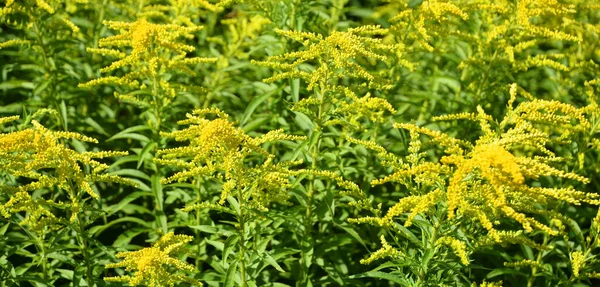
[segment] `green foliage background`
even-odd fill
[[[0,1],[0,142],[0,286],[191,286],[525,286],[593,286],[597,284],[599,218],[598,109],[600,2],[585,0],[401,0],[379,1],[327,0],[314,1],[228,0],[218,2],[198,0],[45,0]],[[479,210],[488,215],[493,228],[486,227]],[[508,206],[524,217],[507,212]]]

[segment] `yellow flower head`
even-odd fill
[[[272,131],[260,137],[251,137],[229,120],[228,115],[217,109],[201,109],[187,115],[188,119],[178,122],[182,124],[190,125],[186,129],[162,134],[166,137],[173,138],[178,141],[186,141],[190,144],[178,148],[161,150],[157,154],[157,162],[167,165],[182,167],[184,171],[178,172],[162,182],[169,183],[175,181],[182,181],[199,176],[215,178],[222,182],[221,197],[218,204],[224,204],[228,196],[235,196],[247,203],[249,207],[264,210],[273,202],[283,202],[287,199],[288,195],[285,189],[290,186],[290,176],[296,175],[300,171],[290,171],[289,167],[299,162],[286,162],[274,163],[274,156],[269,154],[262,146],[266,142],[303,139],[303,137],[284,135],[281,130]],[[258,158],[262,158],[262,163],[248,164]],[[206,206],[204,203],[196,206]],[[207,118],[215,115],[214,119]]]
[[[143,248],[137,251],[120,252],[116,254],[116,258],[123,258],[124,260],[118,263],[107,264],[105,268],[116,268],[125,267],[125,271],[135,271],[134,275],[125,275],[113,277],[105,277],[104,280],[108,282],[126,282],[132,286],[174,286],[181,283],[188,283],[202,286],[200,281],[190,278],[180,271],[192,272],[195,267],[172,256],[187,243],[193,240],[193,236],[183,235],[176,235],[172,232],[163,235],[152,247]]]
[[[584,267],[585,257],[585,255],[580,251],[575,251],[571,253],[571,259],[572,271],[575,278],[579,277],[580,275],[581,268]]]
[[[216,58],[187,57],[187,53],[194,51],[194,47],[181,42],[180,38],[192,38],[193,34],[203,27],[197,26],[187,27],[174,24],[157,24],[151,23],[145,19],[141,19],[131,23],[112,21],[103,21],[110,29],[121,30],[120,34],[100,39],[98,48],[87,48],[88,52],[115,57],[119,59],[108,66],[101,69],[100,72],[105,73],[129,66],[129,71],[120,77],[112,76],[101,77],[79,85],[81,87],[91,87],[96,85],[111,84],[136,88],[142,88],[146,93],[116,94],[121,100],[140,105],[163,106],[169,103],[176,94],[176,86],[163,78],[168,72],[185,73],[192,76],[196,73],[188,66],[200,63],[215,62]],[[118,49],[104,47],[121,47],[126,51],[131,47],[130,52],[124,52]]]
[[[122,152],[89,152],[79,153],[65,146],[62,141],[66,139],[73,139],[90,142],[96,142],[96,140],[76,133],[51,131],[44,127],[36,121],[32,121],[34,127],[18,131],[0,134],[0,171],[18,179],[27,179],[28,184],[4,184],[0,186],[4,194],[10,195],[10,199],[5,203],[0,202],[0,210],[3,216],[8,218],[13,213],[26,212],[25,218],[20,224],[30,226],[34,231],[42,232],[45,225],[50,222],[54,223],[63,222],[52,214],[52,207],[71,208],[70,222],[74,222],[81,211],[80,204],[85,193],[96,200],[100,197],[92,188],[91,182],[113,182],[133,185],[132,181],[113,175],[103,173],[109,167],[96,159],[127,154]],[[57,188],[64,192],[60,197],[53,196],[53,200],[46,200],[42,198],[33,198],[30,194],[36,191]],[[0,123],[16,119],[14,117],[0,119]],[[91,166],[91,172],[85,172],[83,166]]]
[[[298,51],[270,57],[265,61],[252,61],[256,64],[282,70],[282,72],[264,80],[266,82],[271,82],[286,78],[300,78],[308,83],[307,89],[311,90],[316,87],[329,90],[334,89],[339,79],[344,78],[351,78],[364,81],[370,86],[377,89],[391,89],[391,83],[387,82],[379,75],[369,71],[357,61],[361,59],[386,61],[388,58],[386,52],[394,51],[397,46],[383,43],[381,39],[377,39],[372,36],[386,34],[388,30],[377,26],[362,26],[342,32],[334,31],[328,36],[307,32],[276,30],[278,34],[292,39],[301,42],[305,50]],[[306,63],[310,63],[315,65],[314,69],[307,71],[300,67]]]
[[[386,258],[396,259],[400,257],[405,256],[402,252],[392,247],[387,241],[383,235],[380,238],[382,244],[382,248],[371,254],[368,258],[359,260],[361,264],[369,264],[377,260],[383,259]]]
[[[404,197],[382,217],[353,218],[353,222],[368,223],[383,226],[391,226],[395,219],[408,212],[409,216],[404,225],[409,225],[415,214],[427,214],[431,207],[443,200],[447,201],[448,219],[477,220],[495,242],[514,241],[513,236],[508,236],[495,226],[503,219],[510,219],[519,224],[525,233],[539,230],[556,236],[559,232],[547,223],[540,222],[534,215],[543,215],[551,220],[560,220],[561,216],[543,208],[547,204],[553,201],[561,201],[576,205],[584,203],[600,205],[600,198],[598,194],[579,191],[570,186],[549,188],[541,186],[531,186],[530,182],[543,177],[554,177],[587,184],[590,180],[556,165],[564,161],[548,147],[568,143],[568,136],[587,131],[592,127],[585,116],[586,109],[554,101],[531,100],[513,107],[518,87],[512,86],[510,105],[503,121],[496,121],[479,107],[477,113],[465,113],[438,117],[437,120],[449,120],[462,119],[471,120],[479,124],[482,135],[472,143],[453,138],[441,132],[409,124],[395,124],[400,128],[429,137],[431,143],[445,147],[444,154],[437,162],[421,161],[417,158],[409,159],[410,164],[404,163],[402,159],[393,159],[373,143],[365,145],[381,154],[386,159],[383,163],[390,166],[394,173],[371,184],[382,184],[388,182],[397,182],[417,191],[415,195]],[[432,178],[433,182],[423,181],[420,176]],[[413,135],[413,141],[418,140],[417,148],[424,145]],[[411,153],[416,154],[414,147]]]

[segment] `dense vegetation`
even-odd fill
[[[600,92],[600,2],[593,0],[222,0],[0,0],[0,259],[0,286],[539,286],[593,286],[599,284],[600,204],[600,108],[597,103]]]

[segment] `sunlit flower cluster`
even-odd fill
[[[134,271],[135,275],[124,275],[112,277],[103,277],[106,282],[126,282],[132,286],[151,286],[155,287],[166,286],[174,286],[184,282],[192,284],[196,286],[202,286],[201,282],[184,275],[183,271],[189,272],[194,271],[194,266],[187,263],[173,256],[183,248],[185,244],[193,240],[193,236],[183,235],[176,235],[172,232],[164,235],[150,247],[145,248],[135,251],[120,252],[116,254],[116,258],[123,258],[122,262],[107,264],[105,268],[119,268],[124,267],[126,271]]]
[[[100,73],[107,73],[129,66],[128,72],[121,76],[106,76],[92,80],[78,86],[87,88],[98,85],[109,84],[139,89],[127,94],[114,93],[121,100],[146,107],[157,106],[165,106],[176,96],[178,91],[186,90],[184,86],[176,85],[165,78],[167,72],[185,73],[192,76],[196,73],[188,67],[195,64],[216,62],[215,58],[187,57],[187,54],[196,50],[193,46],[182,43],[180,38],[189,38],[203,27],[197,26],[187,27],[174,24],[155,24],[143,19],[130,23],[114,21],[104,21],[105,25],[114,30],[121,30],[120,34],[100,39],[98,48],[87,48],[88,52],[119,58],[108,66],[101,69]],[[123,49],[109,48],[104,47],[120,47]],[[131,52],[127,52],[129,46]]]
[[[194,177],[213,178],[222,182],[221,197],[218,204],[224,204],[228,196],[234,196],[246,202],[250,208],[254,208],[266,211],[271,203],[276,202],[283,203],[288,196],[286,189],[290,187],[290,177],[299,174],[300,171],[293,171],[288,168],[300,162],[275,162],[275,157],[262,147],[263,143],[287,140],[300,140],[304,137],[286,135],[280,130],[273,131],[258,137],[251,137],[229,120],[229,116],[218,109],[201,109],[187,115],[188,119],[180,121],[179,124],[190,125],[187,128],[169,133],[163,133],[163,136],[182,142],[189,142],[189,144],[178,148],[160,150],[157,154],[157,162],[162,164],[180,167],[186,169],[163,180],[163,184],[178,181],[184,181]],[[261,159],[254,164],[248,165],[251,159]],[[211,121],[210,116],[216,117]]]
[[[351,78],[364,81],[368,86],[379,89],[391,88],[391,84],[382,76],[369,71],[361,65],[360,60],[365,59],[384,61],[388,60],[386,53],[394,51],[396,45],[386,44],[373,36],[386,34],[389,30],[376,26],[360,26],[343,32],[335,31],[328,36],[307,32],[276,30],[278,34],[302,43],[306,49],[270,57],[265,61],[253,61],[253,63],[281,70],[282,72],[264,80],[266,83],[288,78],[299,78],[307,82],[309,91],[315,88],[320,88],[322,93],[326,90],[333,90],[339,80],[345,78]],[[316,64],[313,70],[304,70],[301,66],[306,63]]]
[[[94,199],[99,199],[99,194],[93,190],[92,182],[110,182],[134,185],[131,181],[118,176],[104,173],[109,166],[97,160],[103,158],[128,154],[123,152],[77,152],[67,147],[63,140],[76,140],[96,143],[96,140],[76,133],[52,131],[33,121],[33,127],[8,133],[0,134],[0,171],[5,176],[9,176],[15,180],[1,186],[4,195],[11,197],[5,202],[0,204],[0,214],[9,219],[12,214],[25,212],[24,218],[20,223],[27,226],[37,232],[43,232],[45,227],[58,228],[56,224],[61,223],[65,224],[76,221],[79,213],[83,212],[82,207],[86,195]],[[56,190],[64,192],[58,197],[54,196],[50,199],[45,199],[33,194],[43,190]],[[58,209],[70,209],[70,215],[67,221],[61,216],[52,213]],[[1,119],[0,123],[15,120],[15,117]],[[88,166],[91,170],[86,172]]]
[[[410,131],[413,139],[419,141],[406,161],[400,159],[383,161],[396,171],[385,178],[373,181],[373,185],[392,181],[405,185],[416,194],[402,198],[381,217],[364,217],[350,220],[359,223],[369,223],[389,228],[398,219],[408,213],[408,218],[404,217],[405,226],[409,226],[416,215],[425,215],[442,201],[446,207],[448,220],[472,220],[479,223],[493,242],[500,243],[504,240],[515,241],[519,234],[510,235],[505,232],[514,231],[496,226],[508,219],[518,224],[526,234],[538,229],[549,235],[558,235],[558,231],[539,219],[544,217],[560,221],[562,216],[542,207],[554,201],[561,201],[576,205],[584,203],[599,205],[600,198],[598,194],[579,191],[572,187],[572,183],[588,183],[589,179],[558,166],[564,160],[549,148],[555,145],[568,143],[568,135],[588,131],[591,126],[585,115],[586,109],[554,101],[534,100],[522,102],[514,108],[518,87],[512,84],[508,109],[503,121],[496,121],[479,107],[477,113],[465,113],[438,117],[437,120],[449,120],[466,119],[478,123],[482,133],[476,141],[468,142],[450,137],[440,132],[409,124],[397,124],[396,127]],[[416,134],[428,135],[430,142],[445,148],[444,154],[438,162],[423,160],[415,154],[422,145]],[[544,177],[561,178],[566,183],[564,187],[529,186],[528,179],[538,179]],[[433,181],[418,180],[420,175],[436,174]],[[374,142],[366,146],[381,153]],[[454,241],[446,242],[455,249],[459,247]],[[419,188],[412,188],[417,183]]]

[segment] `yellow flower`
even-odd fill
[[[181,283],[186,283],[198,285],[203,285],[200,281],[188,277],[177,271],[185,271],[189,272],[194,271],[194,266],[172,256],[187,243],[193,240],[193,236],[183,235],[176,235],[172,232],[163,235],[152,247],[143,248],[137,251],[120,252],[116,254],[116,258],[124,258],[124,260],[118,263],[111,263],[104,266],[107,268],[116,268],[125,267],[125,271],[135,271],[134,276],[126,275],[111,277],[103,277],[106,282],[126,282],[132,286],[138,286],[142,285],[151,286],[174,286]]]
[[[409,226],[415,214],[427,214],[428,209],[443,200],[447,201],[447,219],[473,220],[478,222],[492,240],[498,243],[504,241],[516,242],[513,236],[506,233],[511,230],[496,230],[501,219],[509,219],[519,223],[525,233],[539,230],[551,235],[558,235],[559,231],[537,219],[544,218],[560,220],[561,216],[542,207],[553,201],[561,201],[576,205],[584,203],[600,205],[600,195],[577,190],[571,186],[563,187],[530,186],[530,181],[545,177],[555,177],[588,184],[589,179],[555,165],[565,161],[548,147],[568,143],[569,135],[590,131],[591,125],[586,116],[587,108],[579,108],[555,101],[533,100],[523,102],[513,107],[518,89],[516,85],[512,85],[509,92],[511,97],[509,109],[502,121],[496,121],[479,107],[477,113],[465,113],[438,117],[437,120],[449,120],[464,119],[473,121],[479,124],[482,134],[475,142],[466,142],[449,136],[442,132],[409,124],[396,124],[395,127],[410,130],[412,142],[417,142],[409,148],[411,153],[407,158],[408,163],[388,153],[374,143],[355,141],[379,153],[383,159],[382,163],[392,168],[393,173],[381,179],[372,181],[373,185],[396,182],[408,187],[414,194],[401,199],[382,217],[353,218],[352,222],[389,226],[402,214],[410,212],[405,224]],[[426,135],[430,142],[444,148],[445,155],[437,161],[422,161],[418,149],[424,145],[416,134]],[[426,176],[431,181],[426,181],[421,178]]]
[[[362,264],[369,264],[377,260],[388,258],[396,259],[397,258],[405,256],[402,252],[394,248],[388,243],[383,235],[382,234],[380,238],[382,245],[382,247],[378,250],[370,255],[369,257],[365,259],[361,259],[360,262]]]
[[[79,153],[69,148],[61,142],[65,139],[74,139],[90,142],[98,142],[94,139],[75,133],[48,130],[36,121],[32,121],[34,127],[8,133],[0,134],[0,169],[5,173],[18,178],[26,178],[28,183],[20,185],[12,185],[4,184],[0,186],[5,194],[9,195],[10,199],[5,203],[0,203],[0,211],[4,217],[9,218],[12,214],[25,211],[26,215],[20,224],[27,225],[36,232],[44,232],[44,227],[60,223],[67,223],[52,214],[53,208],[71,208],[70,222],[74,222],[81,211],[80,205],[86,194],[96,200],[100,196],[93,190],[90,182],[109,182],[135,185],[132,181],[116,176],[103,173],[109,167],[96,159],[128,154],[123,152],[87,152]],[[46,200],[38,196],[34,198],[31,194],[35,191],[56,188],[64,193],[55,194],[52,200]],[[16,117],[0,118],[0,123],[5,123],[16,119]],[[92,168],[90,172],[85,172],[81,166],[88,166]]]
[[[432,37],[447,37],[449,33],[443,33],[447,29],[451,29],[454,18],[464,21],[469,20],[469,15],[461,8],[455,4],[448,1],[429,0],[421,2],[423,4],[410,8],[406,3],[398,1],[395,6],[399,6],[400,13],[389,19],[393,24],[390,30],[400,42],[415,42],[417,47],[423,48],[426,52],[433,52],[435,47],[431,46]],[[409,53],[414,51],[407,50],[403,53]],[[443,23],[443,25],[438,24]]]
[[[255,64],[282,70],[282,72],[264,80],[266,82],[271,82],[286,78],[300,78],[308,83],[307,89],[311,90],[320,85],[325,85],[327,90],[334,90],[337,79],[346,77],[364,81],[370,86],[377,89],[391,89],[391,84],[378,75],[369,71],[356,62],[357,59],[370,59],[384,61],[388,59],[386,52],[394,51],[397,46],[383,43],[381,39],[377,39],[371,36],[387,34],[388,30],[377,26],[360,26],[343,32],[335,31],[328,36],[307,32],[276,30],[278,34],[292,39],[301,42],[306,49],[301,51],[292,52],[281,55],[269,57],[266,61],[251,61]],[[301,64],[315,62],[315,69],[309,72],[302,70]]]
[[[192,46],[180,42],[180,37],[189,38],[203,27],[197,26],[187,27],[174,24],[152,24],[145,19],[141,19],[131,23],[112,21],[102,22],[111,29],[120,30],[121,34],[100,39],[98,48],[87,48],[88,52],[119,58],[108,66],[101,69],[100,72],[105,73],[129,66],[129,71],[121,77],[109,76],[99,78],[79,85],[79,87],[87,88],[98,85],[111,84],[136,88],[142,88],[146,93],[115,94],[118,98],[134,104],[161,107],[169,103],[177,95],[176,85],[163,78],[167,72],[178,72],[194,76],[195,72],[188,66],[200,63],[210,63],[215,62],[217,58],[189,57],[185,56],[196,49]],[[126,51],[131,47],[130,51],[124,52],[115,48],[104,48],[106,47],[120,47]]]
[[[503,285],[503,281],[492,282],[488,282],[484,281],[480,286],[481,287],[502,287]]]
[[[466,247],[465,243],[455,238],[447,236],[438,239],[436,243],[436,244],[443,245],[441,244],[449,245],[456,254],[460,259],[462,264],[466,266],[470,265],[469,264],[469,260],[467,254]]]
[[[285,135],[281,130],[272,131],[260,137],[252,137],[228,120],[229,116],[218,109],[201,109],[187,115],[188,119],[180,121],[179,124],[190,125],[187,128],[169,133],[162,133],[163,137],[172,138],[178,141],[188,141],[188,145],[177,148],[158,150],[156,161],[162,164],[181,167],[185,169],[163,180],[165,184],[175,181],[182,181],[200,176],[215,178],[222,182],[220,204],[224,204],[228,196],[235,196],[251,208],[266,211],[272,202],[284,203],[288,197],[286,189],[290,187],[290,177],[298,174],[302,171],[293,171],[288,168],[300,162],[274,162],[274,157],[262,147],[263,143],[285,140],[299,140],[305,138],[296,136]],[[249,164],[249,160],[257,155],[262,159],[262,163]],[[218,117],[212,120],[205,117],[212,114]]]
[[[579,277],[580,275],[580,271],[585,261],[585,257],[581,251],[575,251],[571,253],[571,262],[573,274],[575,278]]]

